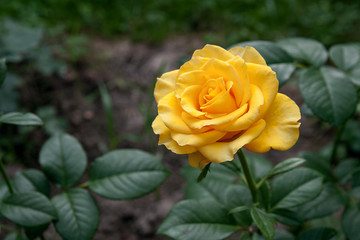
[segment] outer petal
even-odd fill
[[[247,67],[249,79],[251,84],[258,86],[263,94],[264,98],[264,104],[260,109],[260,118],[265,114],[269,107],[272,103],[273,102],[278,91],[279,82],[276,77],[276,72],[272,71],[270,67],[262,65],[247,63]]]
[[[264,152],[268,151],[272,148],[279,150],[286,150],[290,148],[297,142],[299,135],[299,129],[300,123],[297,122],[301,117],[299,109],[295,102],[285,95],[278,93],[273,103],[269,109],[267,114],[263,117],[266,122],[266,127],[260,136],[250,143],[245,146],[245,148],[251,151],[256,152]]]
[[[211,162],[205,158],[201,153],[197,152],[193,153],[191,153],[188,158],[190,166],[197,168],[203,169],[203,167],[207,164]]]
[[[248,46],[244,47],[246,48],[240,47],[235,47],[230,49],[229,52],[236,56],[240,56],[241,57],[248,63],[253,63],[257,64],[266,65],[266,61],[264,59],[256,49],[252,47]]]
[[[202,49],[194,51],[193,57],[198,57],[215,58],[220,60],[225,61],[229,59],[233,58],[233,55],[228,51],[218,46],[214,45],[207,44]]]
[[[229,161],[233,160],[235,153],[242,147],[252,141],[260,135],[265,127],[266,124],[264,120],[261,119],[248,129],[242,133],[239,137],[234,140],[230,142],[215,142],[217,143],[207,145],[203,147],[198,148],[198,151],[207,159],[212,162],[216,163],[220,163],[225,161]]]
[[[181,116],[182,116],[183,111],[173,91],[165,96],[159,101],[158,106],[158,111],[159,115],[166,126],[172,131],[182,133],[191,134],[197,132],[204,132],[208,130],[209,129],[201,129],[195,130],[190,128],[183,120]]]
[[[159,78],[157,80],[154,91],[154,96],[157,102],[159,102],[160,99],[169,93],[175,90],[175,83],[179,70],[175,70],[173,71],[172,71],[165,73]]]
[[[171,133],[171,137],[181,146],[185,146],[187,145],[197,147],[203,146],[209,144],[211,144],[222,138],[222,137],[226,135],[226,132],[221,132],[216,130],[212,130],[207,132],[195,134],[188,134],[176,133]]]
[[[188,154],[196,151],[196,148],[191,146],[181,146],[176,143],[171,137],[171,133],[170,131],[163,122],[159,116],[157,116],[153,122],[152,127],[155,133],[160,135],[158,144],[160,145],[163,144],[170,150],[175,153],[180,154]]]

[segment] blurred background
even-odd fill
[[[95,239],[122,239],[127,240],[142,239],[168,239],[155,234],[157,228],[173,204],[183,198],[184,179],[180,175],[180,168],[187,164],[186,156],[177,156],[156,145],[157,140],[152,132],[151,123],[156,113],[152,92],[156,78],[166,71],[175,69],[190,58],[192,52],[207,43],[216,44],[226,48],[235,43],[252,40],[268,40],[273,41],[296,36],[316,39],[328,47],[334,44],[360,41],[360,2],[356,0],[341,1],[331,0],[266,0],[262,1],[248,0],[135,0],[41,0],[10,0],[0,0],[0,58],[6,58],[8,70],[7,77],[0,91],[0,112],[20,111],[37,113],[45,122],[45,126],[35,128],[4,125],[0,128],[0,151],[9,171],[13,172],[25,167],[38,167],[38,154],[43,143],[53,134],[64,132],[74,135],[83,145],[90,161],[110,150],[118,148],[140,148],[163,157],[165,164],[174,172],[157,193],[132,201],[114,201],[97,199],[101,209],[101,222]],[[298,151],[311,148],[317,144],[327,142],[326,132],[312,129],[314,123],[304,121],[302,125],[302,137],[311,141],[300,141],[288,155],[293,155]],[[298,103],[303,102],[297,91],[289,85],[279,90],[285,92]],[[276,153],[268,153],[269,158],[280,160],[287,157]],[[53,229],[46,233],[52,240]]]

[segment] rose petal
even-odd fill
[[[175,90],[175,81],[178,74],[179,70],[175,70],[173,71],[172,71],[165,73],[159,78],[157,80],[154,91],[154,96],[157,102],[159,102],[160,99],[169,93]]]
[[[171,137],[171,133],[170,131],[163,122],[159,116],[157,116],[153,122],[152,127],[154,131],[154,133],[159,134],[159,140],[158,145],[164,144],[168,149],[175,153],[180,154],[188,154],[196,151],[196,148],[191,146],[181,146],[176,143]]]
[[[266,123],[266,127],[260,136],[250,143],[245,146],[245,148],[251,151],[258,152],[265,152],[270,150],[271,148],[284,151],[289,149],[297,142],[299,135],[299,129],[300,123],[297,122],[301,117],[300,111],[298,107],[295,102],[285,95],[278,93],[273,103],[270,107],[267,114],[263,117]]]
[[[204,146],[204,145],[213,143],[222,138],[226,133],[227,132],[223,132],[215,130],[212,130],[207,132],[194,134],[185,134],[174,132],[171,133],[171,135],[172,139],[176,141],[180,146],[184,146],[188,145],[196,147]]]
[[[261,107],[264,103],[264,99],[263,94],[257,86],[253,85],[251,85],[251,97],[249,103],[249,108],[247,112],[240,117],[229,123],[225,126],[220,126],[220,128],[219,129],[216,125],[215,128],[219,130],[230,131],[238,131],[247,129],[249,127],[255,122],[259,119],[260,111]]]
[[[248,102],[248,101],[250,97],[250,82],[247,73],[247,66],[244,61],[241,57],[237,56],[227,61],[227,63],[231,64],[237,73],[239,77],[240,83],[235,83],[233,89],[232,88],[232,93],[235,97],[237,101],[237,105],[240,106]],[[238,97],[236,96],[242,96],[242,98]]]
[[[222,77],[226,83],[228,81],[233,81],[232,91],[233,95],[236,100],[237,105],[240,106],[240,104],[243,100],[244,94],[247,90],[243,85],[241,79],[240,81],[240,77],[245,78],[247,78],[246,71],[246,66],[244,63],[242,66],[242,70],[236,70],[233,65],[230,64],[226,62],[218,60],[219,59],[210,59],[202,68],[202,70],[206,73],[207,77],[207,79],[212,79],[220,77]],[[238,71],[244,71],[244,73],[240,75],[239,76]],[[239,61],[237,67],[241,67]]]
[[[205,165],[209,163],[210,163],[202,154],[198,152],[194,152],[194,153],[189,154],[188,158],[190,166],[197,168],[200,168],[202,170]]]
[[[211,144],[198,148],[198,151],[207,159],[212,162],[216,163],[220,163],[226,161],[230,161],[234,159],[234,154],[242,147],[252,141],[259,136],[265,127],[266,124],[264,120],[261,119],[245,131],[237,138],[232,141],[228,142],[218,142]]]
[[[272,103],[273,102],[278,91],[279,81],[277,80],[275,72],[271,70],[271,68],[267,66],[249,63],[246,63],[247,67],[249,79],[251,84],[258,86],[263,94],[264,98],[264,104],[260,109],[260,114],[261,112],[260,118],[265,114],[269,107]]]
[[[199,110],[200,108],[199,104],[198,97],[202,89],[202,86],[196,85],[192,86],[190,86],[186,88],[186,89],[181,96],[180,104],[183,110],[189,114],[195,117],[205,116],[205,113]]]
[[[244,47],[246,48],[240,47],[235,47],[230,49],[229,52],[236,56],[238,56],[242,57],[245,61],[247,63],[253,63],[257,64],[266,65],[266,61],[264,59],[256,49],[252,47],[248,46]]]
[[[160,99],[160,100],[158,104],[158,113],[164,123],[171,131],[188,134],[199,132],[204,132],[208,130],[208,128],[204,128],[194,129],[191,128],[183,121],[182,116],[183,110],[180,105],[178,100],[175,96],[175,92],[172,92]]]
[[[194,51],[193,57],[198,57],[215,58],[220,60],[225,61],[232,58],[233,56],[230,52],[218,46],[214,45],[206,44],[202,49]]]
[[[187,88],[190,86],[196,85],[201,86],[206,83],[207,79],[205,77],[205,72],[202,70],[195,70],[193,71],[192,71],[184,73],[180,73],[176,82],[175,90],[177,98],[178,97],[180,97],[186,89]]]

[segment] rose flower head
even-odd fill
[[[262,56],[253,47],[234,47],[228,51],[218,46],[212,45],[207,45],[203,48],[195,51],[191,59],[176,70],[165,73],[158,79],[154,91],[154,95],[158,105],[158,115],[152,124],[153,131],[159,135],[159,145],[163,144],[171,151],[178,154],[188,154],[190,166],[203,168],[203,166],[211,162],[216,163],[233,160],[236,153],[242,147],[254,152],[265,152],[271,149],[286,150],[292,147],[296,142],[299,136],[299,127],[300,111],[295,102],[285,95],[278,92],[279,83],[275,73],[266,63]]]

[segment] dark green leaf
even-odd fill
[[[16,111],[18,108],[18,101],[19,97],[18,88],[24,80],[19,76],[8,72],[6,75],[5,81],[3,83],[0,89],[0,112],[9,112]]]
[[[306,167],[314,170],[320,173],[324,176],[326,180],[331,181],[335,179],[333,179],[331,167],[329,161],[329,157],[325,157],[322,155],[316,152],[303,152],[305,153],[301,153],[300,156],[306,159]]]
[[[124,149],[110,152],[101,157],[98,158],[91,164],[89,176],[89,188],[101,196],[111,199],[131,199],[139,197],[149,193],[154,190],[170,175],[166,168],[157,158],[150,154],[139,150]]]
[[[311,39],[301,38],[288,38],[278,42],[278,45],[282,48],[291,56],[297,61],[302,62],[313,65],[318,67],[324,64],[327,60],[328,55],[326,50],[324,46],[319,42],[315,40]]]
[[[158,233],[166,235],[177,240],[200,239],[215,240],[224,239],[233,233],[239,230],[235,223],[234,219],[228,214],[228,210],[224,209],[222,206],[211,200],[184,200],[174,205],[164,222],[160,226]]]
[[[46,177],[41,171],[34,169],[28,169],[17,172],[13,180],[13,185],[16,191],[20,192],[31,191],[36,191],[40,192],[49,197],[50,195],[50,186],[48,181]]]
[[[288,63],[294,62],[293,61],[292,57],[276,44],[272,42],[266,41],[247,41],[249,42],[244,42],[237,44],[231,47],[241,46],[239,47],[253,46],[262,56],[266,61],[267,64]]]
[[[335,229],[327,227],[322,227],[318,228],[315,228],[307,230],[301,233],[297,238],[297,240],[328,240],[335,236],[337,232],[336,231]]]
[[[360,210],[358,205],[354,204],[345,209],[345,210],[343,214],[342,221],[342,226],[345,233],[349,240],[359,240],[360,238],[360,227],[359,229],[360,223]]]
[[[273,240],[294,240],[295,238],[291,233],[281,229],[277,229],[276,228],[275,233]]]
[[[231,209],[229,213],[237,213],[245,211],[250,209],[252,207],[248,206],[238,206],[238,207]]]
[[[271,187],[269,181],[266,181],[258,190],[258,199],[261,207],[267,210],[269,210],[271,207]]]
[[[302,219],[307,220],[326,216],[331,214],[336,211],[340,208],[345,204],[344,199],[341,192],[337,188],[334,184],[330,183],[326,183],[321,193],[318,197],[311,201],[301,206],[297,211],[298,214]]]
[[[359,87],[360,85],[360,64],[358,64],[353,68],[352,68],[348,74],[349,77],[353,83],[355,85]]]
[[[0,206],[0,210],[3,216],[15,223],[27,227],[33,227],[42,225],[48,223],[56,218],[56,213],[51,203],[48,198],[44,195],[38,192],[32,191],[27,192],[17,193],[11,195],[3,200]]]
[[[67,134],[59,134],[50,138],[43,146],[40,153],[40,164],[43,170],[51,181],[55,183],[58,187],[65,188],[71,186],[77,182],[80,178],[84,172],[87,164],[87,159],[86,154],[83,149],[80,143],[73,137]]]
[[[346,183],[351,182],[352,180],[352,174],[358,170],[360,169],[360,161],[357,159],[347,159],[342,161],[341,161],[336,168],[335,167],[334,173],[339,182],[343,184]]]
[[[267,238],[268,239],[272,239],[272,238],[274,235],[274,231],[275,231],[273,223],[276,221],[269,215],[269,214],[258,208],[254,207],[252,207],[250,211],[252,219],[256,225],[260,230]]]
[[[268,65],[272,68],[272,70],[276,72],[277,79],[279,80],[279,87],[280,87],[286,83],[290,78],[295,71],[296,70],[296,66],[292,63],[280,63],[276,64],[272,64]]]
[[[328,67],[322,67],[318,70],[313,68],[304,70],[303,71],[300,77],[299,84],[302,95],[307,105],[309,106],[313,113],[322,119],[336,126],[341,124],[351,117],[355,110],[358,97],[354,86],[348,77],[342,72],[334,68]]]
[[[273,168],[272,168],[268,174],[268,176],[272,176],[287,172],[291,170],[292,170],[305,162],[307,160],[300,158],[289,158],[279,163]]]
[[[26,113],[12,112],[0,116],[0,123],[4,123],[11,124],[20,125],[35,126],[42,125],[43,123],[41,119],[37,116],[36,115],[31,113]]]
[[[57,232],[61,235],[63,239],[68,240],[88,240],[92,239],[97,229],[99,222],[99,211],[96,203],[92,196],[89,193],[89,192],[83,189],[75,188],[76,189],[71,189],[59,195],[55,196],[52,200],[53,203],[58,215],[58,219],[55,223],[55,228]]]
[[[2,36],[2,43],[5,50],[12,53],[22,53],[33,49],[39,45],[41,40],[43,36],[43,30],[40,28],[32,28],[21,25],[18,23],[10,20],[6,20],[2,23],[4,23],[4,29],[6,32],[6,34]]]
[[[32,240],[36,238],[37,237],[41,237],[45,230],[49,227],[49,223],[39,226],[35,227],[29,227],[25,228],[25,232],[27,237]]]
[[[220,179],[225,182],[230,183],[234,182],[239,176],[238,174],[224,166],[223,164],[214,164],[211,166],[211,170],[209,174],[206,179],[214,177],[217,179]],[[197,176],[198,176],[200,171],[199,168],[195,168],[188,165],[186,165],[182,170],[181,174],[184,176],[189,183],[194,182],[196,182]]]
[[[291,210],[287,209],[276,209],[272,212],[274,217],[277,221],[278,221],[286,225],[291,226],[298,226],[302,223],[301,220],[297,214],[297,213]]]
[[[206,177],[211,165],[211,162],[205,166],[202,170],[197,179],[197,181],[198,183],[202,181]]]
[[[0,59],[0,89],[1,87],[3,82],[4,82],[6,75],[6,63],[5,59]]]
[[[253,175],[254,179],[258,180],[266,176],[267,174],[272,168],[273,167],[271,162],[267,159],[259,155],[251,154],[246,154],[246,158],[251,172]]]
[[[353,67],[359,62],[360,58],[360,51],[356,46],[349,44],[339,44],[331,47],[329,51],[330,57],[334,64],[339,68],[345,71],[349,70]]]
[[[298,206],[310,201],[319,195],[322,189],[322,179],[321,175],[314,171],[310,169],[304,168],[299,168],[292,171],[279,176],[275,178],[272,182],[272,208],[288,208]]]
[[[28,240],[28,238],[27,238],[21,234],[19,233],[11,233],[7,235],[4,240]]]
[[[229,187],[226,189],[225,198],[225,205],[227,209],[233,209],[237,207],[244,207],[251,206],[252,202],[252,199],[250,191],[247,187],[243,185],[238,184]],[[246,211],[233,213],[232,214],[238,224],[246,226],[250,226],[252,223],[252,221],[249,210],[244,210]]]

